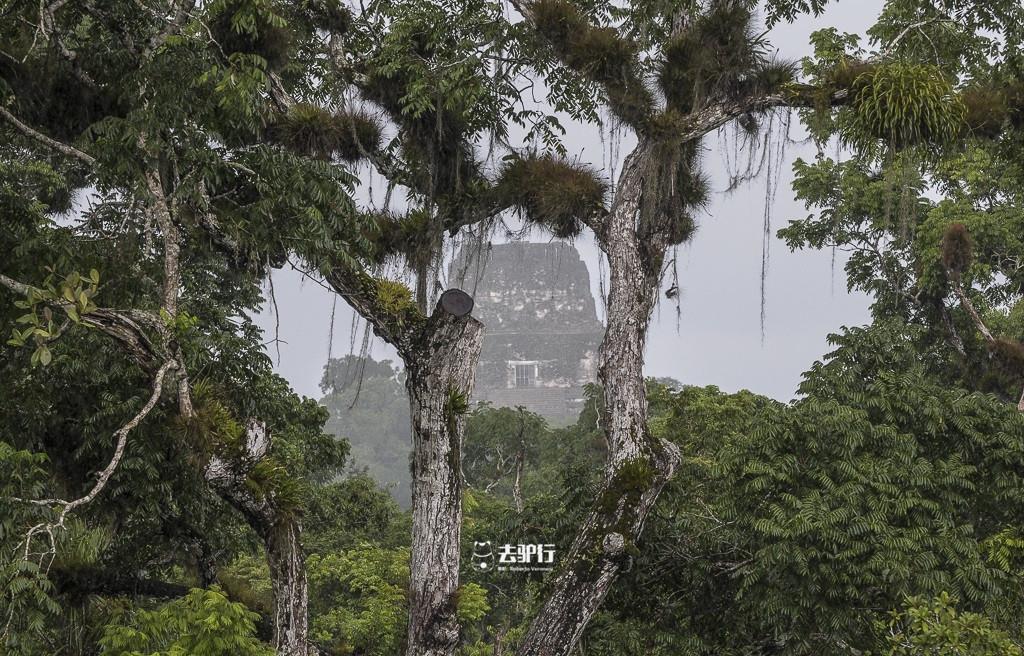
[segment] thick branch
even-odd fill
[[[381,299],[377,280],[365,272],[354,267],[342,264],[332,268],[325,277],[326,282],[363,317],[372,325],[376,334],[397,349],[403,360],[412,353],[413,344],[424,324],[425,319],[416,307],[398,308],[388,307]]]
[[[270,569],[274,607],[272,616],[274,645],[281,656],[309,656],[317,652],[308,640],[308,594],[301,540],[301,524],[294,509],[283,507],[274,490],[264,490],[260,493],[254,492],[250,484],[249,477],[255,467],[266,458],[271,446],[271,436],[262,422],[250,419],[247,425],[245,443],[241,451],[229,457],[214,456],[205,468],[204,475],[211,488],[242,514],[264,542]]]
[[[777,93],[750,97],[737,101],[718,103],[692,115],[680,135],[683,142],[696,140],[738,118],[747,114],[763,112],[776,108],[808,108],[817,107],[823,104],[827,106],[837,106],[845,104],[849,101],[849,91],[845,89],[835,91],[828,95],[823,95],[821,89],[812,85],[795,85]]]

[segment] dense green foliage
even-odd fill
[[[813,213],[780,231],[791,247],[849,249],[848,284],[873,295],[874,322],[833,336],[835,351],[808,371],[795,402],[785,404],[751,394],[650,382],[651,431],[678,444],[685,459],[626,557],[630,565],[587,630],[579,651],[589,655],[1019,654],[1024,634],[1024,415],[1016,407],[1024,382],[1024,58],[1024,9],[1017,0],[889,0],[865,43],[832,28],[811,37],[817,52],[800,67],[772,58],[753,2],[538,0],[521,22],[500,1],[378,0],[354,10],[336,1],[217,0],[185,10],[176,3],[41,3],[0,2],[0,330],[0,650],[5,654],[267,654],[274,594],[262,535],[205,477],[209,464],[228,460],[244,491],[275,508],[274,522],[304,522],[312,641],[326,654],[399,654],[409,603],[409,426],[402,374],[390,364],[349,357],[326,364],[323,405],[298,397],[275,372],[253,317],[267,302],[266,273],[291,262],[317,276],[346,271],[389,323],[413,328],[424,323],[427,280],[452,234],[513,209],[551,234],[572,238],[606,209],[608,182],[569,154],[557,116],[596,122],[601,107],[649,141],[637,227],[642,232],[668,217],[670,245],[688,241],[707,193],[698,141],[679,142],[695,111],[769,95],[800,99],[803,120],[823,149],[831,140],[853,151],[796,163],[795,191]],[[595,501],[605,448],[599,390],[593,389],[577,424],[559,430],[521,409],[477,408],[469,415],[462,465],[466,483],[462,583],[456,602],[466,656],[495,656],[515,646],[546,591],[545,574],[471,569],[475,543],[571,545],[579,519]],[[360,207],[356,200],[367,160],[407,202],[405,209]],[[823,10],[822,0],[771,0],[762,6],[767,24]],[[245,470],[247,421],[265,422],[273,447]],[[155,371],[175,359],[190,379],[168,373],[149,407]],[[759,134],[764,111],[736,114],[747,134]],[[135,323],[130,340],[109,323],[118,312]],[[676,12],[706,8],[680,35]],[[468,412],[466,396],[454,393],[446,410]],[[629,471],[629,494],[639,494],[644,472]],[[536,82],[550,108],[526,100]],[[415,293],[406,283],[411,270],[423,284]]]

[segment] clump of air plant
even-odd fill
[[[941,256],[944,267],[951,275],[957,278],[970,266],[973,258],[973,243],[967,228],[963,223],[952,223],[945,230],[941,244]]]
[[[1005,92],[986,85],[976,85],[965,87],[959,94],[960,99],[965,109],[964,120],[965,126],[972,136],[987,138],[998,136],[1001,132],[1010,114],[1010,109]]]
[[[294,152],[322,159],[340,158],[346,161],[357,161],[378,148],[382,137],[382,129],[376,118],[371,114],[362,110],[344,111],[336,114],[316,105],[305,103],[297,103],[268,128],[268,138]]]
[[[999,369],[1016,381],[1024,380],[1024,344],[1016,340],[1000,337],[989,343],[990,352]]]
[[[828,81],[830,85],[838,89],[857,90],[863,75],[869,75],[878,67],[876,63],[845,57],[835,68],[831,70],[828,76]]]
[[[352,24],[353,17],[350,11],[338,0],[305,0],[304,6],[312,17],[314,24],[317,28],[325,30],[334,34],[344,34],[349,30]]]
[[[564,0],[537,0],[529,5],[529,17],[537,30],[556,51],[569,67],[582,73],[602,85],[606,91],[608,104],[613,113],[626,123],[635,126],[643,124],[652,112],[655,105],[654,97],[637,70],[638,51],[635,44],[621,36],[614,28],[593,26],[573,4]]]
[[[378,263],[384,263],[397,256],[403,258],[411,264],[433,255],[437,229],[428,211],[418,208],[401,215],[386,211],[370,215],[372,230],[367,236],[373,247],[373,259]]]
[[[762,38],[753,30],[753,14],[751,8],[741,3],[724,2],[718,4],[697,19],[692,26],[671,40],[663,49],[658,74],[658,82],[670,108],[691,112],[713,101],[735,99],[753,94],[770,92],[795,79],[796,67],[794,63],[768,57]]]
[[[602,211],[608,186],[591,167],[550,155],[509,159],[501,168],[495,190],[500,202],[520,208],[524,213],[528,221],[546,226],[556,237],[569,238],[578,235],[583,229],[582,219]]]
[[[283,18],[264,6],[259,6],[247,0],[229,0],[216,6],[216,12],[209,21],[209,29],[220,50],[229,55],[237,53],[258,55],[266,61],[268,70],[273,71],[280,70],[288,61],[291,45],[292,36]]]
[[[369,112],[362,110],[353,110],[336,113],[332,119],[336,137],[334,153],[343,160],[353,162],[360,160],[379,148],[383,137],[382,126],[376,116]]]
[[[856,78],[850,104],[851,110],[844,128],[844,140],[864,152],[876,151],[879,143],[895,149],[917,146],[936,147],[949,142],[961,134],[965,110],[948,77],[937,66],[902,62],[895,62],[874,67]]]

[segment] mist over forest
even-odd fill
[[[366,0],[0,1],[0,468],[0,655],[26,656],[1022,656],[1024,649],[1024,9],[1019,0]]]

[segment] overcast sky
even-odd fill
[[[847,293],[842,253],[803,251],[792,253],[773,235],[791,219],[804,218],[809,212],[792,198],[792,165],[797,157],[814,158],[814,145],[793,142],[785,146],[776,194],[769,204],[771,221],[770,259],[765,290],[766,316],[763,338],[760,318],[762,244],[768,184],[764,176],[726,194],[731,145],[729,135],[705,139],[704,169],[712,176],[714,193],[693,240],[679,249],[678,264],[681,315],[677,318],[675,302],[664,299],[653,320],[648,343],[646,374],[653,376],[670,376],[687,384],[716,385],[728,392],[746,389],[785,401],[793,398],[802,372],[828,351],[826,336],[844,326],[861,325],[869,321],[867,296]],[[334,357],[360,351],[366,328],[340,298],[294,270],[275,271],[273,281],[277,310],[270,304],[257,319],[267,332],[267,340],[279,335],[280,360],[274,344],[267,348],[278,370],[300,394],[320,398],[319,382],[329,350]],[[768,35],[782,57],[796,59],[811,53],[807,39],[813,30],[834,26],[841,31],[863,33],[880,11],[882,0],[846,0],[833,4],[823,16],[777,27]],[[570,153],[606,172],[635,143],[628,135],[620,139],[618,159],[609,154],[613,142],[594,129],[566,124],[568,131],[565,143]],[[600,310],[598,252],[587,234],[575,242],[590,270],[593,291]],[[370,353],[373,357],[395,359],[394,352],[380,340],[371,337]],[[791,139],[804,137],[794,116]],[[532,238],[538,241],[550,239],[538,232]],[[374,182],[378,196],[382,185],[379,177]]]

